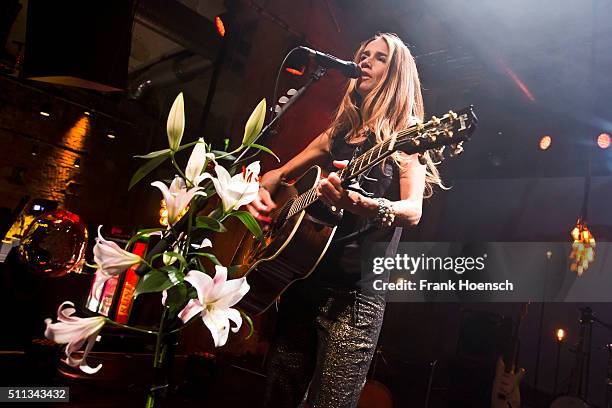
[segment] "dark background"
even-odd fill
[[[10,0],[0,5],[0,34],[3,74],[0,79],[0,207],[7,213],[26,195],[58,201],[59,205],[82,216],[92,235],[99,224],[130,229],[157,224],[160,196],[147,183],[172,176],[167,167],[161,168],[128,193],[128,182],[139,163],[130,156],[166,147],[165,118],[177,93],[184,91],[187,123],[184,143],[203,137],[219,148],[228,137],[232,147],[240,143],[246,118],[262,96],[270,102],[276,71],[286,52],[296,45],[305,45],[349,59],[359,42],[379,31],[397,32],[410,46],[420,71],[428,116],[474,104],[481,123],[462,157],[444,162],[440,168],[450,191],[439,191],[426,202],[421,225],[405,234],[405,240],[444,241],[567,241],[583,206],[585,180],[590,162],[591,180],[587,222],[597,241],[608,241],[611,232],[612,150],[595,147],[598,134],[611,131],[612,59],[612,3],[604,0],[486,1],[313,0],[173,1],[139,0],[131,4],[129,26],[98,24],[103,4],[88,1],[88,9],[78,10],[71,2],[57,2],[57,18],[47,18],[44,26],[27,26],[27,1]],[[381,338],[381,348],[392,366],[391,380],[394,393],[424,378],[428,361],[439,360],[434,379],[434,395],[443,395],[457,383],[452,364],[457,353],[462,309],[478,309],[515,317],[519,304],[390,304]],[[266,142],[285,162],[325,128],[344,90],[345,79],[331,70],[285,117],[277,134]],[[92,66],[103,72],[127,72],[121,92],[106,92],[28,80],[26,30],[58,34],[66,23],[64,36],[52,40],[46,51],[60,59],[75,58],[74,66]],[[573,357],[567,347],[578,338],[578,304],[547,304],[543,315],[541,367],[537,387],[545,393],[552,392],[556,346],[552,335],[558,326],[570,332],[561,356],[560,381],[568,381]],[[528,369],[524,384],[533,386],[541,304],[533,304],[521,330],[521,364]],[[595,328],[589,399],[603,407],[607,354],[601,347],[610,342],[610,332]],[[48,301],[40,302],[35,318],[49,316],[66,296],[82,296],[76,285],[54,281],[46,289]],[[261,322],[262,340],[246,346],[233,338],[227,350],[262,355],[270,325]],[[205,331],[184,335],[185,352],[211,350],[200,339]],[[304,76],[281,75],[280,94],[305,82],[308,70]],[[608,303],[593,303],[592,308],[601,319],[612,322],[612,311]],[[225,19],[227,34],[223,40],[216,35],[213,20],[219,14]],[[543,152],[537,146],[542,135],[552,136],[552,146]],[[411,396],[416,407],[423,389],[419,384]],[[52,57],[47,57],[38,68],[51,70]],[[60,19],[78,18],[80,30]],[[28,296],[16,300],[21,307],[30,307]],[[267,168],[277,165],[268,157],[263,159]],[[50,117],[40,116],[40,110],[50,111]],[[585,273],[611,273],[604,270],[590,270]],[[125,49],[130,58],[121,59]]]

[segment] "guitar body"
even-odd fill
[[[358,402],[357,408],[393,408],[394,405],[392,395],[389,389],[383,384],[375,380],[370,379],[366,381]]]
[[[239,269],[232,273],[232,277],[246,276],[251,288],[237,306],[249,314],[256,315],[262,313],[296,280],[303,279],[312,273],[323,257],[332,239],[341,216],[341,212],[333,212],[319,201],[294,214],[290,214],[290,208],[299,195],[313,188],[319,180],[321,173],[321,168],[315,165],[293,184],[282,183],[272,198],[278,206],[270,215],[272,219],[269,230],[264,233],[264,243],[256,240],[242,224],[229,225],[230,231],[212,239],[218,249],[219,239],[223,240],[224,236],[229,236],[221,251],[225,256],[219,258],[223,264],[242,265]]]
[[[573,396],[563,396],[554,400],[550,407],[551,408],[589,408],[592,407],[581,399],[577,397]]]

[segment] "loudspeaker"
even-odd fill
[[[124,90],[127,85],[128,66],[131,44],[131,33],[134,10],[133,0],[29,0],[28,7],[25,54],[24,59],[24,77],[29,79],[65,85],[87,88],[106,92]]]

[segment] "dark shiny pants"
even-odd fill
[[[365,295],[354,291],[315,287],[304,281],[293,285],[283,297],[279,310],[279,317],[275,338],[268,355],[268,377],[264,404],[266,408],[292,408],[301,407],[324,408],[345,408],[356,407],[376,346],[384,315],[385,301],[382,296]]]

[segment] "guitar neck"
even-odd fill
[[[370,169],[390,156],[396,151],[400,150],[409,155],[417,153],[421,153],[437,148],[442,161],[442,150],[446,145],[454,146],[452,155],[458,155],[462,150],[461,143],[468,138],[474,130],[477,122],[472,105],[457,112],[450,111],[440,118],[433,116],[428,122],[412,126],[375,145],[353,160],[343,169],[338,172],[343,187],[347,187],[352,180]],[[315,186],[297,197],[292,204],[288,215],[289,217],[303,210],[318,200]]]

